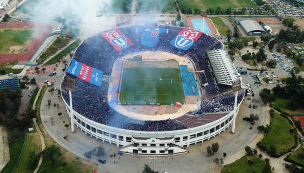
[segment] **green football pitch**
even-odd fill
[[[123,73],[120,92],[119,101],[123,104],[141,105],[150,104],[154,104],[169,105],[173,103],[179,102],[183,104],[185,100],[183,85],[178,62],[176,61],[125,61],[123,67]]]

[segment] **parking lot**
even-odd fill
[[[273,53],[271,54],[273,58],[277,61],[278,65],[279,65],[287,72],[291,72],[289,71],[293,68],[296,68],[296,66],[291,59],[288,58],[285,54],[281,54],[281,55],[278,53]],[[284,58],[284,59],[282,58],[283,56]],[[285,61],[286,59],[287,63]]]

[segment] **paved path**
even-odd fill
[[[224,24],[228,26],[232,32],[233,35],[234,32],[234,28],[232,24],[231,24],[229,20],[223,17],[220,17],[224,23]],[[222,36],[226,36],[226,32],[225,35]]]
[[[42,152],[45,148],[45,142],[42,134],[37,124],[36,119],[37,118],[33,118],[33,120],[35,128],[37,131],[39,135],[41,141],[42,147]],[[37,166],[34,172],[35,173],[37,173],[42,162],[43,158],[43,156],[41,155]],[[38,92],[33,105],[33,109],[37,108],[36,107],[36,103],[40,94],[40,93],[42,89],[41,87]]]

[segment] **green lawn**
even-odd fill
[[[41,152],[41,143],[40,138],[38,133],[35,128],[35,132],[34,133],[30,133],[27,135],[27,139],[25,145],[20,161],[15,171],[17,173],[32,173],[34,169],[29,169],[31,168],[28,165],[29,161],[29,157],[31,152],[35,152],[33,153],[38,154]],[[37,161],[34,168],[38,165],[38,163]],[[40,158],[40,155],[39,156]]]
[[[179,102],[183,104],[185,100],[182,81],[178,63],[175,61],[126,61],[124,64],[123,75],[120,95],[119,99],[122,104],[141,104],[159,103],[163,105],[169,105],[173,103]],[[172,77],[172,84],[171,79],[170,74]],[[164,67],[168,65],[165,69]]]
[[[33,104],[39,90],[38,86],[37,89],[35,91],[32,95],[29,105],[32,109],[33,105]]]
[[[288,148],[292,147],[295,143],[294,134],[289,131],[292,127],[293,128],[289,123],[287,119],[282,116],[278,114],[274,114],[274,116],[271,120],[271,124],[269,133],[265,136],[262,143],[269,149],[270,147],[270,145],[274,145],[276,148],[276,153],[279,154],[282,152],[286,151]]]
[[[74,49],[78,47],[78,46],[81,42],[80,40],[76,40],[75,42],[71,44],[60,52],[55,56],[44,64],[43,66],[45,66],[57,63],[58,62],[65,56],[69,53]]]
[[[211,8],[215,10],[219,7],[221,7],[221,9],[234,8],[243,8],[241,7],[250,8],[256,8],[259,6],[255,5],[254,1],[248,0],[184,0],[185,5],[193,9],[196,8],[198,8],[204,10]]]
[[[218,31],[221,36],[226,36],[227,29],[228,30],[230,30],[228,26],[224,24],[224,23],[221,18],[215,17],[209,17],[209,20],[210,18],[213,22]]]
[[[174,5],[173,4],[171,0],[155,0],[151,1],[141,0],[137,0],[138,12],[141,13],[149,13],[151,11],[162,11],[166,12],[175,11]]]
[[[21,73],[23,69],[17,69],[7,68],[3,68],[3,70],[4,70],[6,74],[13,73],[13,74],[17,74]]]
[[[19,46],[23,47],[17,52],[13,51],[11,53],[14,54],[16,53],[21,54],[25,53],[24,50],[31,41],[32,39],[33,30],[31,29],[0,29],[0,39],[1,37],[0,46],[0,54],[6,54],[10,53],[11,46]]]
[[[289,110],[288,108],[288,104],[289,100],[288,98],[280,97],[276,97],[274,102],[271,104],[275,107],[278,108],[283,111],[289,114],[302,114],[304,111],[303,109],[299,109],[295,111]]]
[[[296,162],[301,165],[303,165],[304,163],[304,159],[301,159],[299,155],[300,153],[304,154],[304,150],[302,145],[301,147],[300,147],[293,153],[289,156],[286,157]]]
[[[247,41],[252,43],[252,41],[256,41],[256,38],[252,37],[241,37],[240,40],[242,42],[246,40],[247,40]]]
[[[243,157],[236,161],[228,165],[224,166],[224,167],[221,171],[221,173],[250,173],[254,172],[258,173],[262,173],[265,166],[266,166],[266,162],[260,159],[255,156],[243,156]],[[248,162],[249,159],[255,163],[253,165],[249,165]]]
[[[11,173],[11,172],[15,166],[18,160],[18,158],[20,154],[24,140],[24,133],[18,140],[13,143],[9,144],[10,160],[7,164],[3,169],[1,173]]]

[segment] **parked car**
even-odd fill
[[[106,164],[106,160],[98,159],[98,162],[105,164]]]

